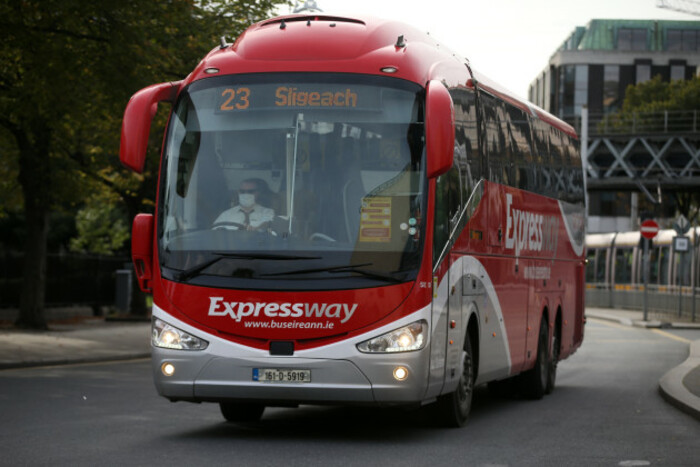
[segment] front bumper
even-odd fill
[[[293,356],[271,356],[268,352],[239,345],[201,332],[158,311],[153,315],[185,331],[210,341],[208,348],[202,351],[182,351],[152,347],[152,365],[155,384],[159,394],[169,399],[199,402],[242,401],[262,402],[268,405],[286,405],[299,403],[338,404],[369,404],[390,405],[418,403],[422,401],[427,389],[429,370],[429,345],[419,351],[390,354],[362,354],[355,348],[357,343],[420,318],[415,314],[391,325],[388,329],[381,328],[363,336],[311,350],[299,351]],[[253,381],[253,368],[302,369],[311,370],[311,381],[307,383],[276,383]],[[397,381],[392,374],[398,365],[408,369],[408,377],[403,381]],[[172,364],[175,370],[172,376],[165,376],[161,369],[166,362]]]

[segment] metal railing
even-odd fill
[[[117,271],[125,268],[125,264],[131,260],[127,257],[113,257],[77,254],[48,254],[47,261],[47,274],[45,296],[45,305],[50,306],[87,305],[111,305],[115,303],[115,282]],[[0,253],[0,308],[18,308],[23,280],[22,274],[24,254],[17,252],[6,252]]]
[[[589,113],[589,136],[624,134],[679,134],[698,133],[700,129],[700,110],[684,110],[676,111],[668,110],[656,112],[635,112],[628,114],[603,114]],[[573,125],[579,134],[581,129],[581,116],[570,116],[563,119]]]
[[[700,321],[700,288],[696,287],[671,285],[667,286],[649,285],[647,297],[649,314],[650,318],[665,321],[694,322]],[[628,309],[641,311],[644,307],[644,290],[642,285],[633,285],[613,286],[603,283],[586,283],[586,305],[595,307]]]

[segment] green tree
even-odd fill
[[[636,85],[628,85],[621,110],[607,117],[605,122],[600,123],[601,130],[622,133],[645,131],[650,132],[670,130],[677,131],[692,131],[694,123],[694,114],[700,107],[700,77],[695,77],[690,80],[675,80],[671,82],[663,81],[659,75],[650,80]]]
[[[107,187],[123,199],[129,218],[149,204],[154,194],[154,164],[149,164],[149,172],[139,175],[128,174],[117,165],[121,115],[130,95],[147,84],[183,78],[218,40],[219,35],[238,36],[246,26],[269,15],[272,8],[286,2],[278,0],[253,1],[171,0],[164,2],[127,0],[0,0],[0,28],[4,32],[0,47],[0,147],[3,159],[3,173],[16,174],[26,226],[25,258],[19,316],[16,325],[21,327],[46,328],[43,310],[46,269],[47,238],[51,211],[66,206],[78,206],[95,187]]]
[[[663,81],[659,75],[650,80],[636,85],[628,86],[622,108],[622,113],[675,111],[700,109],[700,77],[696,76],[689,80],[676,80],[669,82]]]
[[[130,237],[130,228],[127,224],[127,217],[124,212],[123,206],[111,191],[100,190],[87,201],[84,207],[77,212],[75,219],[77,234],[70,242],[70,249],[73,251],[94,253],[104,255],[110,255],[124,250],[124,246]]]

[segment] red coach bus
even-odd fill
[[[371,18],[291,15],[255,23],[234,44],[217,47],[182,81],[154,85],[135,93],[125,110],[120,158],[126,167],[142,172],[151,119],[159,102],[173,103],[163,147],[156,215],[138,215],[133,224],[132,256],[142,290],[153,293],[153,373],[158,393],[172,401],[217,402],[227,421],[257,420],[266,406],[308,404],[425,405],[436,401],[446,424],[461,426],[468,418],[474,385],[514,379],[523,394],[537,399],[554,388],[557,362],[575,351],[583,339],[584,181],[575,133],[570,126],[493,84],[473,71],[468,62],[408,25]]]

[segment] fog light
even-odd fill
[[[166,376],[168,376],[168,377],[173,375],[175,371],[175,368],[173,364],[168,362],[166,362],[162,364],[161,369],[162,373]]]
[[[401,366],[397,366],[393,371],[393,374],[394,378],[398,381],[405,381],[408,376],[408,371],[405,367]]]

